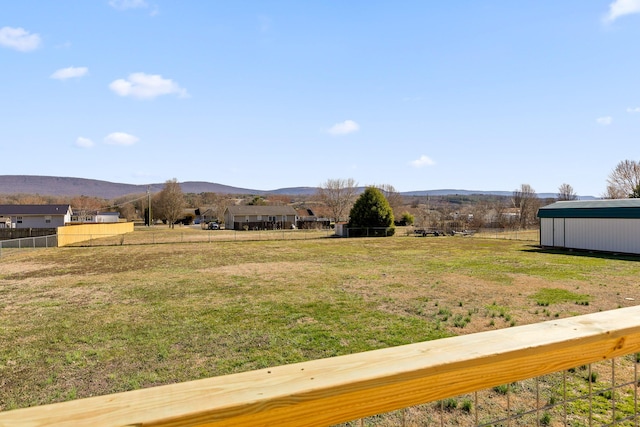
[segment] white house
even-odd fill
[[[640,199],[617,199],[615,200],[569,201],[562,201],[554,203],[539,209],[538,214],[540,221],[540,246],[612,252],[640,254]]]
[[[0,205],[0,228],[54,228],[65,225],[71,221],[72,211],[71,206],[67,204],[39,205],[31,205]]]
[[[77,224],[79,223],[83,224],[90,223],[115,223],[119,222],[119,212],[94,212],[81,215],[71,215],[71,223]]]

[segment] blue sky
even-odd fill
[[[319,186],[328,179],[353,178],[361,185],[390,184],[400,191],[454,189],[512,191],[525,182],[539,192],[555,192],[562,183],[570,183],[578,194],[598,196],[605,192],[607,176],[620,160],[640,160],[640,0],[483,0],[381,2],[376,0],[274,1],[78,0],[54,1],[22,0],[3,3],[0,13],[0,130],[1,174],[69,176],[136,184],[156,183],[177,177],[178,181],[206,181],[260,190],[297,186]]]

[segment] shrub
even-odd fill
[[[349,236],[354,236],[371,235],[370,233],[380,236],[391,236],[395,233],[393,212],[387,200],[381,191],[374,187],[367,187],[354,204],[350,212],[350,219],[348,224],[349,232]]]
[[[409,226],[413,225],[415,221],[415,216],[410,213],[406,211],[404,212],[403,212],[400,218],[400,220],[396,221],[395,222],[396,225],[403,226]]]
[[[452,410],[457,408],[458,403],[456,399],[454,398],[451,398],[444,400],[442,403],[444,409],[448,410]]]
[[[509,391],[509,385],[507,384],[503,385],[501,385],[493,387],[493,389],[496,393],[504,395]]]
[[[549,412],[544,412],[540,419],[540,425],[547,426],[551,424],[551,416]]]

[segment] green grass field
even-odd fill
[[[0,411],[183,381],[481,331],[635,305],[640,297],[640,258],[540,250],[533,242],[461,237],[419,238],[398,235],[392,238],[350,239],[327,238],[267,241],[234,241],[61,248],[2,254],[0,268]]]

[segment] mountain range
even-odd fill
[[[162,190],[164,183],[156,183],[141,185],[129,184],[81,178],[25,175],[0,175],[0,195],[21,194],[35,194],[45,196],[86,196],[112,199],[132,194],[139,194],[148,192],[155,193]],[[281,188],[268,191],[235,187],[223,184],[199,181],[179,182],[183,192],[199,194],[205,192],[211,192],[225,194],[236,194],[263,195],[274,194],[303,196],[315,194],[318,187],[293,187]],[[512,196],[512,191],[478,191],[454,189],[439,189],[403,192],[399,193],[404,196],[432,196],[455,195],[485,195]],[[557,194],[549,193],[538,193],[539,198],[555,198]]]

